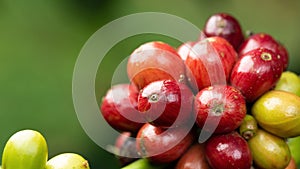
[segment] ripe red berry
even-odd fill
[[[179,55],[182,59],[184,62],[188,56],[190,51],[192,48],[192,46],[197,42],[191,41],[187,41],[189,42],[186,42],[180,45],[177,49],[177,51]]]
[[[200,144],[196,143],[190,147],[178,161],[175,169],[210,169],[210,167],[206,159],[204,147],[204,144]]]
[[[106,94],[102,99],[102,103],[100,109],[101,109],[101,113],[110,126],[117,130],[122,131],[126,131],[137,132],[139,129],[143,124],[143,119],[140,115],[137,109],[137,102],[138,92],[137,88],[133,85],[127,84],[119,84],[113,86],[108,90]]]
[[[206,143],[205,146],[205,153],[208,161],[210,165],[213,169],[250,169],[250,168],[252,164],[252,158],[250,149],[247,143],[236,131],[230,133],[212,136]]]
[[[182,125],[191,119],[193,102],[193,94],[189,87],[184,84],[171,80],[162,80],[160,81],[156,81],[151,83],[142,89],[139,94],[138,99],[138,109],[142,115],[147,121],[156,126],[162,127],[166,127]]]
[[[225,133],[230,132],[238,128],[246,115],[246,102],[240,91],[231,86],[225,85],[218,85],[216,86],[211,86],[203,89],[196,95],[194,103],[194,110],[196,117],[196,122],[201,129],[205,123],[206,127],[202,130],[212,133]]]
[[[179,159],[190,146],[194,140],[193,134],[187,128],[183,127],[165,129],[158,127],[156,127],[148,123],[146,123],[139,131],[137,135],[137,149],[143,158],[148,158],[151,162],[156,163],[169,163]]]
[[[283,66],[283,70],[286,70],[288,66],[288,64],[289,58],[288,53],[285,47],[270,35],[266,33],[256,33],[247,38],[241,45],[238,54],[239,52],[239,56],[243,55],[249,51],[261,47],[266,48],[272,51],[277,54],[279,54],[279,56]]]
[[[185,82],[185,67],[184,63],[174,48],[167,44],[162,42],[158,42],[149,42],[142,45],[135,49],[128,59],[127,68],[127,73],[130,80],[140,89],[144,88],[145,86],[154,81],[161,80],[171,79],[180,82]]]
[[[232,16],[232,15],[225,13],[216,13],[208,18],[204,26],[203,33],[208,37],[215,36],[219,36],[224,38],[233,46],[236,51],[242,42],[243,42],[244,38],[241,27],[237,19]]]
[[[134,161],[138,158],[140,158],[140,157],[137,152],[136,145],[136,141],[135,137],[132,136],[132,133],[128,132],[122,132],[117,138],[115,144],[115,150],[116,155],[120,162],[122,167],[123,166],[126,165]]]
[[[231,75],[231,84],[242,92],[248,102],[252,102],[254,101],[263,94],[272,88],[276,83],[280,77],[282,72],[283,72],[282,67],[281,61],[278,53],[274,53],[274,52],[268,49],[264,48],[258,48],[248,52],[241,56],[240,60],[236,64],[233,69]]]
[[[205,87],[211,86],[213,82],[213,84],[225,84],[229,79],[230,74],[233,67],[237,60],[237,53],[229,42],[223,38],[215,36],[216,37],[210,37],[196,43],[192,48],[185,62],[187,66],[187,74],[189,82],[194,90],[198,92],[200,90]]]

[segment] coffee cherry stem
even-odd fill
[[[247,114],[243,120],[241,125],[240,126],[239,131],[240,135],[246,139],[247,140],[251,139],[254,135],[255,137],[258,128],[257,123],[255,119],[252,115]]]
[[[140,158],[142,159],[139,159],[133,162],[122,168],[120,169],[143,169],[141,168],[150,169],[163,169],[167,167],[167,164],[155,164],[151,163],[148,159],[144,158]]]
[[[246,30],[246,33],[245,31],[246,38],[247,38],[255,34],[255,32],[251,30]]]

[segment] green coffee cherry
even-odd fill
[[[276,90],[280,90],[290,92],[295,94],[299,96],[300,98],[300,79],[298,75],[294,72],[290,71],[286,71],[282,73],[280,78],[276,84],[275,89]]]
[[[291,157],[291,153],[289,149],[288,145],[283,138],[276,136],[261,129],[258,129],[256,135],[249,140],[248,143],[250,149],[253,157],[253,160],[255,164],[258,168],[269,169],[282,169],[286,168],[290,161]]]
[[[62,153],[64,154],[60,154],[52,158],[48,161],[46,165],[46,169],[90,169],[89,166],[88,161],[81,156],[81,155],[74,153]]]
[[[289,137],[287,142],[289,146],[291,153],[292,156],[297,164],[298,165],[300,165],[300,150],[299,152],[300,148],[300,136],[296,137],[290,138]]]
[[[258,129],[257,123],[255,119],[252,115],[247,114],[243,120],[242,123],[239,128],[240,135],[246,139],[247,140],[248,140],[254,136],[255,136]]]
[[[139,159],[131,163],[126,166],[120,169],[162,169],[167,168],[167,164],[155,164],[149,163],[151,162],[147,160],[149,159],[144,158],[140,158],[142,159]]]
[[[280,137],[287,138],[293,137],[300,136],[300,97],[294,94],[288,92],[277,90],[271,90],[260,97],[254,104],[251,109],[252,114],[255,119],[260,127],[269,132]]]
[[[10,137],[5,146],[4,149],[2,157],[2,168],[5,169],[44,169],[47,161],[48,155],[48,151],[47,144],[45,139],[39,132],[32,130],[23,130],[16,133]]]

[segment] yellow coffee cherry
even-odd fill
[[[4,149],[2,157],[2,168],[5,169],[44,169],[48,158],[48,149],[47,144],[45,138],[37,131],[31,130],[27,129],[29,130],[22,130],[17,132],[10,137],[5,146]]]
[[[88,161],[81,156],[81,155],[74,153],[62,153],[64,154],[60,154],[52,158],[48,161],[46,165],[46,169],[90,169],[89,166]]]

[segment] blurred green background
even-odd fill
[[[272,35],[286,46],[290,55],[290,62],[289,69],[300,74],[300,36],[299,32],[300,22],[300,1],[296,0],[283,1],[279,0],[252,0],[244,1],[238,0],[216,1],[192,0],[154,0],[150,1],[132,0],[125,0],[121,1],[111,0],[37,0],[22,1],[0,0],[0,127],[0,154],[1,154],[6,141],[16,131],[27,128],[38,130],[46,137],[49,148],[49,157],[64,152],[76,152],[81,154],[89,160],[92,168],[103,168],[108,169],[120,168],[114,156],[103,150],[90,140],[81,127],[75,113],[72,100],[72,75],[75,62],[80,50],[91,35],[105,24],[124,15],[140,12],[163,12],[173,14],[188,20],[201,29],[206,19],[212,14],[218,12],[227,12],[233,14],[240,22],[244,31],[249,30],[256,32],[265,32]],[[96,83],[96,93],[99,103],[109,86],[114,68],[140,44],[147,41],[156,40],[163,40],[177,47],[179,43],[170,38],[159,35],[152,35],[146,34],[132,37],[124,40],[115,46],[107,55],[99,67]]]

